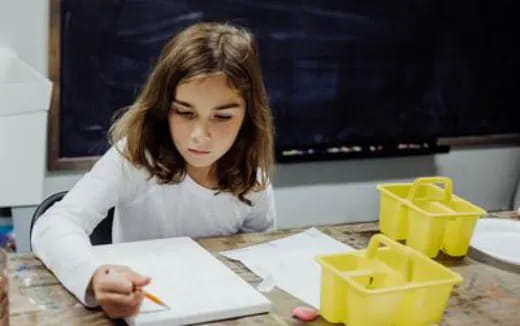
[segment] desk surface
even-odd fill
[[[473,326],[486,325],[519,325],[520,318],[517,312],[520,307],[520,273],[497,268],[480,262],[469,257],[461,258],[453,258],[441,255],[436,260],[460,273],[465,281],[453,291],[441,325]],[[65,290],[51,273],[31,254],[10,255],[9,261],[10,311],[11,325],[125,325],[120,321],[113,322],[106,318],[100,310],[87,310]],[[291,317],[291,310],[302,302],[286,293],[276,288],[267,295],[273,301],[273,308],[271,313],[212,323],[207,325],[281,325],[302,325]],[[199,243],[212,252],[247,246],[284,237],[303,229],[290,229],[267,234],[242,234],[219,238],[199,239]],[[377,223],[363,223],[321,227],[320,230],[340,241],[357,248],[365,248],[370,236],[378,232]],[[218,255],[217,257],[248,282],[255,284],[261,280],[238,262],[234,262]],[[330,325],[326,321],[319,319],[307,325]]]

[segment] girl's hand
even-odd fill
[[[151,279],[143,276],[125,266],[113,265],[102,265],[97,269],[92,278],[91,283],[91,288],[96,299],[105,313],[111,318],[122,318],[134,315],[138,312],[144,296],[142,288],[150,283]]]

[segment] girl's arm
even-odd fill
[[[271,183],[269,183],[265,190],[257,192],[253,192],[249,197],[254,206],[252,207],[250,212],[245,218],[241,228],[241,232],[257,232],[272,231],[276,229],[276,213],[273,189]]]
[[[92,276],[101,263],[97,261],[92,252],[89,235],[97,225],[107,214],[108,210],[127,194],[132,187],[130,183],[130,175],[135,169],[113,146],[94,166],[91,171],[84,175],[62,200],[48,209],[35,223],[31,239],[34,252],[57,277],[69,291],[73,293],[82,303],[88,306],[98,305],[92,296],[87,294],[87,289]]]

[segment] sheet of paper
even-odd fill
[[[319,310],[321,266],[314,260],[317,255],[343,252],[353,250],[353,248],[326,235],[315,228],[310,228],[303,232],[281,239],[240,249],[221,252],[221,254],[231,259],[240,261],[256,274],[263,278],[272,277],[276,286],[291,294]]]
[[[163,326],[191,324],[236,317],[252,314],[267,312],[270,308],[270,301],[211,254],[189,238],[171,238],[167,239],[124,243],[102,246],[94,246],[94,254],[104,263],[118,264],[125,265],[140,273],[152,277],[152,282],[144,289],[165,302],[172,309],[165,309],[145,298],[139,314],[135,317],[127,319],[129,325]]]

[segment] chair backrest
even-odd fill
[[[90,236],[90,240],[93,245],[106,244],[112,243],[112,229],[114,209],[113,206],[108,212],[106,217],[99,223],[93,231]],[[50,207],[55,203],[61,200],[67,193],[67,191],[63,191],[61,192],[55,193],[49,196],[45,199],[42,202],[36,209],[32,217],[30,228],[30,240],[32,237],[32,230],[37,219]],[[32,244],[30,244],[31,248],[32,251]]]

